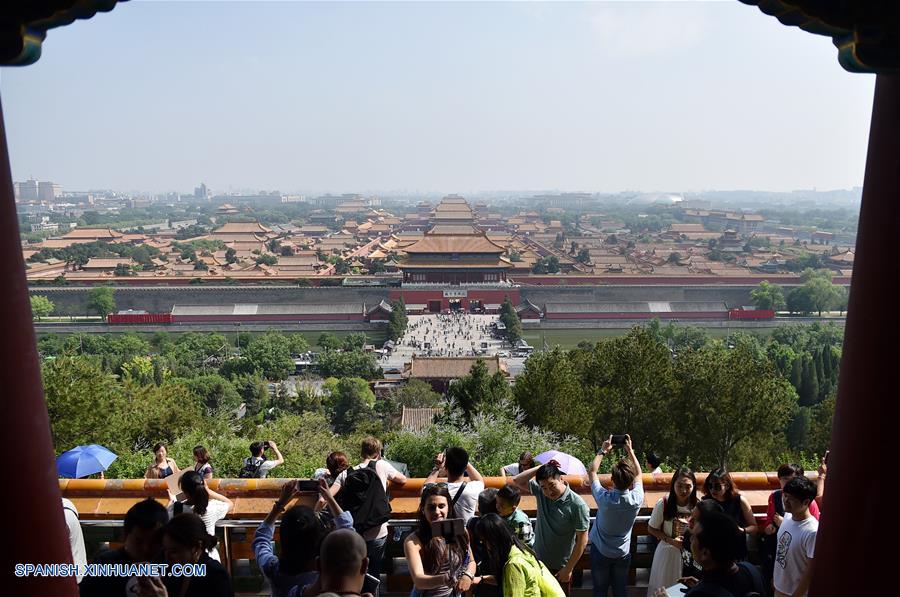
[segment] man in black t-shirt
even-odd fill
[[[724,514],[713,511],[707,511],[700,514],[699,520],[695,522],[692,531],[691,551],[694,560],[703,570],[702,582],[693,577],[679,579],[690,588],[685,595],[692,597],[721,597],[724,591],[736,597],[761,596],[766,594],[762,576],[755,566],[745,561],[738,562],[745,537],[734,521]]]

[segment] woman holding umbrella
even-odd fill
[[[157,443],[153,447],[155,458],[154,462],[148,467],[144,478],[153,479],[162,479],[181,471],[176,462],[167,456],[167,448],[165,444],[161,443]]]

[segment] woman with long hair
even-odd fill
[[[531,548],[511,532],[505,522],[499,515],[491,513],[479,518],[475,526],[475,532],[484,545],[486,560],[483,564],[485,569],[490,575],[492,581],[502,588],[502,594],[506,596],[527,597],[539,597],[551,595],[564,597],[565,593],[556,578],[537,557]],[[488,577],[476,577],[475,583],[485,582]]]
[[[177,515],[185,511],[192,512],[200,517],[204,523],[207,533],[215,537],[215,525],[217,521],[223,519],[233,507],[233,502],[226,497],[208,488],[202,476],[197,471],[186,471],[179,480],[179,486],[182,492],[177,499],[172,501],[169,505],[170,516]],[[210,557],[217,561],[221,561],[215,544],[210,550]]]
[[[162,479],[181,471],[177,464],[173,459],[168,457],[167,452],[167,446],[163,443],[158,443],[154,445],[152,450],[155,457],[154,462],[146,469],[145,478],[152,479]]]
[[[193,448],[193,453],[195,461],[194,470],[202,475],[202,477],[206,480],[212,479],[213,473],[212,467],[209,463],[211,459],[209,451],[203,445],[198,445]]]
[[[476,566],[464,527],[460,526],[462,533],[451,537],[434,536],[431,523],[447,520],[450,513],[451,496],[445,482],[426,486],[423,490],[418,511],[418,523],[415,530],[404,540],[404,550],[414,586],[413,594],[422,597],[446,597],[457,596],[469,590],[475,577]]]
[[[758,528],[750,504],[740,493],[731,476],[724,468],[717,468],[708,474],[704,483],[704,499],[714,499],[720,503],[724,513],[735,521],[742,532],[748,535],[757,534]]]
[[[658,500],[652,512],[648,525],[648,532],[659,541],[653,556],[649,584],[650,593],[659,587],[670,587],[681,577],[682,567],[683,534],[689,523],[691,513],[698,501],[696,477],[691,469],[682,466],[672,477],[669,494]]]
[[[175,565],[200,564],[205,566],[205,575],[191,576],[182,576],[168,575],[161,580],[156,577],[138,579],[140,595],[150,594],[154,595],[165,594],[159,585],[164,585],[168,595],[175,597],[233,597],[234,594],[229,574],[220,563],[211,559],[206,553],[215,545],[216,539],[207,533],[203,521],[195,514],[188,512],[174,516],[163,529],[163,548],[167,562],[170,566]]]

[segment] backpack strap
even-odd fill
[[[458,490],[454,496],[451,501],[450,506],[451,511],[453,511],[455,516],[455,507],[458,501],[463,493],[467,483],[463,481]]]
[[[377,472],[377,460],[370,460],[368,463],[366,468],[369,468]]]

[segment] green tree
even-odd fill
[[[113,376],[103,371],[97,359],[65,356],[45,362],[42,371],[42,379],[54,446],[58,453],[80,445],[95,443],[109,447],[116,438],[116,433],[124,421],[124,405],[121,388]]]
[[[336,433],[351,433],[364,423],[371,423],[377,418],[375,412],[375,397],[366,380],[354,377],[345,377],[338,380],[330,377],[325,384],[326,399],[325,403],[332,427]]]
[[[507,294],[504,299],[499,311],[500,315],[500,320],[506,328],[505,332],[507,340],[513,345],[521,339],[523,331],[521,321]]]
[[[388,329],[388,336],[390,340],[395,341],[405,333],[408,322],[408,317],[404,300],[402,296],[391,303],[392,310],[389,318]]]
[[[324,332],[317,338],[317,343],[319,347],[326,351],[333,350],[337,350],[341,348],[342,344],[341,340],[334,334],[330,332]]]
[[[30,295],[30,302],[33,319],[40,321],[41,318],[49,316],[53,312],[55,305],[48,297],[41,295]]]
[[[295,365],[291,353],[291,343],[282,333],[271,331],[254,338],[243,352],[241,356],[251,363],[256,370],[260,371],[265,378],[272,380],[284,380],[295,371]]]
[[[291,354],[295,356],[310,351],[310,346],[305,337],[301,334],[291,334],[287,336],[289,342]]]
[[[667,258],[667,262],[671,264],[678,264],[682,258],[680,253],[678,252],[671,252]]]
[[[763,310],[773,310],[777,311],[785,308],[786,303],[783,291],[781,287],[764,280],[759,284],[757,288],[751,291],[751,299],[756,307]]]
[[[362,350],[367,342],[366,334],[363,331],[358,333],[351,333],[344,337],[342,345],[344,351]]]
[[[99,286],[92,289],[88,295],[87,308],[96,312],[101,318],[105,318],[108,314],[115,311],[114,289],[106,286]]]
[[[809,288],[804,285],[791,289],[788,293],[786,301],[786,305],[789,312],[793,313],[808,314],[816,309]]]
[[[815,270],[807,267],[801,274],[801,278],[805,292],[809,299],[811,308],[821,316],[822,312],[838,305],[842,297],[838,286],[834,285],[831,281],[831,272],[827,270]]]
[[[268,254],[264,254],[256,257],[254,262],[259,265],[263,265],[272,266],[277,264],[278,258],[274,255]]]
[[[550,351],[535,353],[525,363],[524,371],[516,379],[514,393],[516,401],[521,408],[529,424],[554,432],[572,434],[582,437],[590,437],[593,419],[590,415],[590,400],[581,384],[574,366],[575,357],[557,347]]]
[[[444,400],[440,393],[435,392],[430,384],[424,381],[417,379],[411,379],[398,388],[392,391],[392,398],[400,407],[415,408],[435,408],[444,404]]]
[[[215,367],[222,363],[229,350],[229,345],[224,335],[215,333],[203,333],[189,332],[179,336],[171,348],[169,354],[179,366],[193,370],[202,369],[210,366]]]
[[[692,429],[692,433],[679,433],[673,454],[679,462],[694,462],[696,467],[708,468],[714,465],[727,467],[730,456],[739,443],[771,436],[772,432],[785,428],[797,403],[796,392],[787,381],[778,375],[770,361],[750,346],[742,343],[731,350],[719,345],[681,354],[675,362],[676,378],[680,386],[679,398],[673,406],[675,411],[680,413],[681,429]]]
[[[242,398],[231,382],[217,374],[207,374],[180,380],[178,381],[187,388],[189,392],[200,400],[209,414],[221,410],[230,411],[237,409],[242,402]]]
[[[382,374],[381,368],[377,365],[373,354],[356,351],[345,352],[337,350],[329,350],[319,354],[316,364],[322,377],[357,377],[367,379],[373,379],[380,378]]]
[[[460,410],[465,421],[470,421],[475,412],[499,403],[508,401],[511,397],[509,385],[502,373],[498,371],[494,375],[489,374],[486,364],[482,359],[478,359],[471,367],[469,374],[457,380],[451,385],[447,394],[451,402]]]
[[[225,252],[226,264],[233,264],[238,261],[235,248],[228,247]]]

